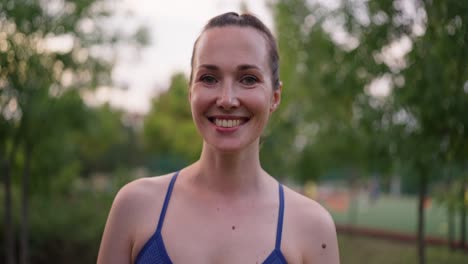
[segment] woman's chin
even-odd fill
[[[218,144],[214,145],[211,145],[212,149],[218,152],[223,153],[227,153],[225,154],[231,153],[235,153],[242,152],[242,150],[246,148],[244,148],[238,145],[232,144]]]

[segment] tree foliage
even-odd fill
[[[344,1],[333,4],[316,1],[278,1],[274,8],[279,41],[282,52],[282,78],[285,82],[285,88],[292,84],[291,91],[285,89],[284,96],[289,92],[290,97],[285,103],[282,117],[287,122],[294,122],[295,144],[285,145],[283,151],[294,155],[299,162],[295,173],[297,177],[313,178],[337,167],[382,174],[397,173],[418,179],[420,199],[419,237],[422,242],[424,223],[422,207],[430,182],[440,178],[440,167],[456,165],[466,170],[467,122],[467,46],[468,4],[458,1]],[[420,246],[420,261],[424,263],[424,252]],[[281,137],[285,131],[278,130],[275,137]]]
[[[159,159],[165,162],[173,159],[180,165],[195,161],[199,156],[201,149],[202,140],[193,123],[188,96],[188,81],[184,74],[179,73],[173,75],[169,89],[157,97],[153,99],[151,110],[145,118],[144,122],[143,139],[148,152]],[[161,164],[157,160],[156,163]]]
[[[99,86],[111,84],[111,71],[115,56],[115,51],[111,44],[115,45],[122,41],[129,41],[133,36],[126,37],[118,32],[110,31],[103,26],[113,11],[113,3],[105,0],[86,0],[72,1],[66,0],[36,1],[22,0],[14,1],[6,0],[0,2],[0,162],[5,192],[5,227],[8,264],[14,263],[12,208],[12,184],[21,183],[21,263],[29,263],[28,232],[29,196],[31,191],[44,190],[49,191],[55,189],[65,191],[73,178],[79,174],[81,165],[77,157],[80,149],[77,145],[77,136],[87,124],[93,110],[86,106],[81,96],[85,90],[91,90]],[[144,41],[145,30],[138,32],[139,39]],[[137,43],[130,41],[132,45]]]

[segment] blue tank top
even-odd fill
[[[136,259],[136,264],[173,264],[166,250],[161,232],[167,208],[175,182],[179,172],[176,172],[172,178],[169,185],[160,215],[158,224],[155,232],[149,240],[145,244],[139,253]],[[281,245],[282,230],[284,210],[284,195],[283,186],[279,183],[279,212],[277,226],[277,230],[275,248],[262,264],[282,264],[287,262],[280,249]]]

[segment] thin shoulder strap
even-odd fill
[[[160,215],[156,231],[156,233],[161,232],[165,216],[166,212],[169,202],[172,192],[175,182],[179,173],[179,171],[177,171],[172,177],[167,190],[164,202]]]
[[[278,216],[277,229],[276,240],[275,249],[281,250],[280,249],[281,245],[282,233],[283,224],[284,212],[284,193],[282,184],[279,184],[279,212]]]

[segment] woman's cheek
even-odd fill
[[[203,121],[204,117],[204,115],[208,110],[210,106],[209,101],[210,103],[210,97],[205,93],[203,93],[199,91],[193,91],[191,97],[191,103],[190,101],[193,120],[197,123],[197,126]]]

